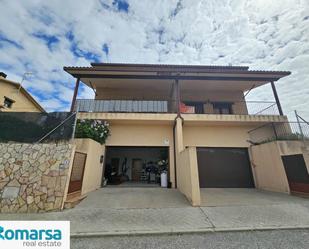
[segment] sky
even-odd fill
[[[0,20],[0,70],[6,73],[9,79],[21,82],[24,72],[31,72],[21,84],[49,111],[68,110],[71,102],[75,80],[68,74],[63,71],[63,66],[89,66],[91,62],[109,62],[177,64],[212,65],[247,65],[251,69],[292,71],[292,75],[280,80],[276,84],[284,113],[293,119],[293,112],[296,108],[300,115],[309,121],[309,0],[303,0],[134,0],[47,0],[0,0],[1,11]],[[266,100],[275,101],[269,84],[249,92],[248,99],[261,101]],[[93,91],[83,85],[79,93],[79,98],[93,98]]]

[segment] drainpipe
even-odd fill
[[[174,162],[174,176],[175,184],[175,188],[177,188],[177,174],[176,159],[176,151],[175,136],[176,120],[178,116],[177,114],[177,116],[174,120],[173,129],[173,146]]]

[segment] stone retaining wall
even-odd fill
[[[72,157],[74,150],[73,146],[69,143],[53,144],[32,144],[10,143],[0,143],[0,212],[20,213],[29,212],[40,212],[61,210],[63,205],[64,199],[66,195],[71,167]]]

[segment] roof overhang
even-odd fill
[[[94,88],[107,87],[113,87],[113,82],[116,84],[120,84],[124,87],[132,82],[144,82],[146,85],[146,80],[153,81],[170,82],[174,80],[178,80],[182,82],[190,82],[191,85],[193,81],[205,84],[210,84],[217,85],[238,84],[240,89],[244,91],[263,85],[270,82],[279,80],[281,78],[291,74],[290,72],[284,71],[250,71],[248,67],[228,66],[205,66],[183,65],[163,65],[143,64],[93,63],[91,67],[64,67],[64,70],[90,87]]]

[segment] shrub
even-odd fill
[[[96,120],[78,120],[76,126],[75,134],[75,138],[90,138],[100,143],[100,144],[104,144],[107,138],[110,134],[109,125],[106,121]]]

